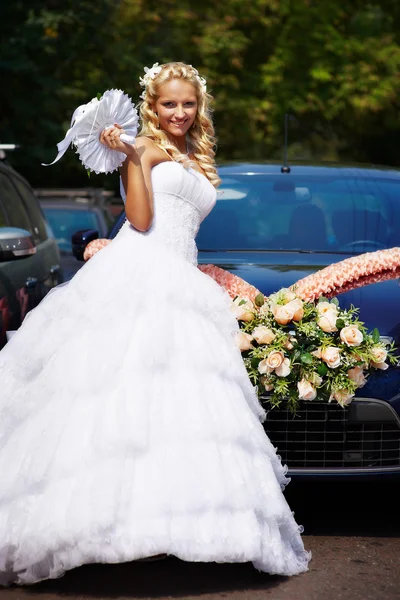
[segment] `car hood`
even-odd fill
[[[295,252],[241,251],[231,251],[227,252],[199,252],[199,262],[217,265],[239,276],[257,288],[266,295],[273,293],[284,287],[289,287],[308,275],[333,263],[349,258],[349,255]],[[339,304],[343,308],[348,308],[352,304],[360,309],[359,317],[369,329],[378,328],[381,335],[390,336],[394,338],[396,345],[400,345],[400,289],[398,273],[393,279],[365,285],[338,295]]]

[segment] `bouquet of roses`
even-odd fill
[[[261,395],[267,392],[269,401],[274,408],[284,403],[294,413],[300,400],[310,401],[314,400],[335,401],[343,407],[350,403],[357,389],[364,386],[371,371],[388,369],[388,362],[396,364],[397,360],[394,354],[394,344],[387,345],[381,341],[379,332],[376,328],[370,334],[358,318],[358,309],[352,306],[349,310],[341,310],[337,299],[319,298],[317,303],[305,302],[290,289],[283,289],[267,298],[260,293],[252,300],[237,296],[230,307],[241,326],[237,336],[237,343],[241,351],[249,376]]]

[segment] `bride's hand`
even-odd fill
[[[101,132],[100,137],[100,142],[110,149],[118,151],[126,154],[127,155],[131,155],[137,151],[134,145],[123,142],[120,138],[120,135],[124,133],[123,129],[119,124],[114,124],[114,126],[106,129]]]

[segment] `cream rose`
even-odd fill
[[[337,317],[337,308],[335,304],[331,304],[331,303],[322,301],[324,302],[319,302],[316,307],[317,309],[318,314],[322,316],[328,313],[334,312]]]
[[[377,347],[372,348],[371,353],[372,357],[372,361],[375,363],[382,363],[386,361],[387,355],[387,350],[384,348],[380,346],[375,346]]]
[[[367,380],[364,374],[364,372],[361,366],[356,366],[353,368],[348,370],[348,375],[349,379],[355,383],[358,387],[362,387],[365,385]]]
[[[292,291],[286,288],[283,288],[282,290],[283,294],[283,298],[285,303],[288,303],[296,299],[297,298],[295,292]]]
[[[340,332],[340,338],[347,346],[354,347],[358,346],[362,343],[363,339],[363,335],[356,325],[351,325],[343,328]]]
[[[319,386],[322,384],[323,380],[323,378],[315,372],[310,376],[310,381],[313,385],[318,387]]]
[[[340,352],[338,348],[331,346],[321,349],[321,358],[326,364],[330,368],[337,368],[340,364],[341,360],[340,356]]]
[[[251,343],[253,339],[251,335],[246,333],[242,331],[240,331],[236,333],[235,340],[237,345],[241,352],[246,351],[253,347]]]
[[[281,377],[285,377],[289,375],[291,371],[290,365],[290,361],[288,358],[284,358],[283,362],[282,363],[279,367],[275,368],[275,372],[277,376]]]
[[[337,314],[336,310],[331,310],[326,312],[318,319],[317,323],[320,328],[326,333],[332,333],[337,331],[336,322],[337,318]]]
[[[230,308],[237,320],[250,321],[254,319],[254,310],[255,312],[254,306],[251,301],[240,298],[236,298],[231,304]]]
[[[275,303],[280,301],[286,304],[297,298],[296,294],[292,291],[287,288],[282,288],[279,292],[270,295],[269,298],[270,302]]]
[[[297,384],[298,391],[299,395],[299,399],[310,401],[314,400],[317,396],[317,392],[315,388],[309,381],[304,378],[302,378]]]
[[[274,339],[276,337],[274,332],[270,329],[265,326],[261,325],[262,326],[258,326],[253,330],[252,335],[258,344],[270,344]]]
[[[333,397],[338,403],[339,405],[343,407],[349,405],[351,401],[354,396],[354,393],[350,393],[345,390],[337,390],[332,394],[331,398]]]

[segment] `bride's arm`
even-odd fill
[[[128,156],[120,170],[123,183],[126,195],[126,203],[125,207],[126,215],[131,224],[137,229],[141,231],[147,231],[150,227],[154,216],[153,201],[153,194],[151,180],[151,171],[154,161],[154,150],[151,141],[143,137],[138,137],[132,151]]]
[[[127,218],[133,227],[143,232],[148,230],[152,223],[154,213],[153,208],[153,197],[151,181],[151,170],[154,160],[154,147],[150,140],[143,137],[137,138],[135,145],[126,144],[120,140],[119,136],[123,130],[117,125],[112,128],[103,131],[100,138],[101,142],[111,149],[125,153],[127,157],[120,170],[123,184],[126,195],[126,201],[125,210]]]

